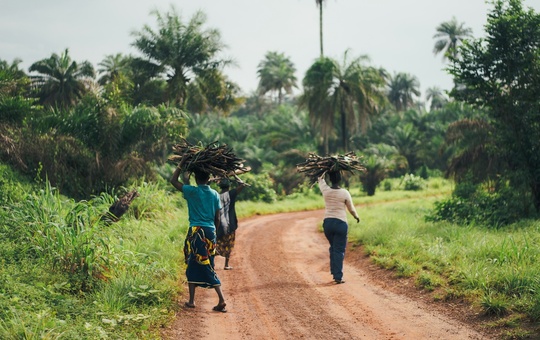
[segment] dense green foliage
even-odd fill
[[[538,124],[540,120],[540,85],[537,80],[540,75],[540,15],[530,10],[524,9],[521,1],[513,0],[509,1],[496,1],[494,10],[489,16],[486,28],[487,38],[473,41],[461,49],[461,58],[455,60],[452,72],[461,86],[454,91],[455,96],[468,102],[489,108],[488,112],[489,122],[495,130],[491,152],[503,154],[505,166],[498,171],[506,178],[514,181],[521,177],[528,183],[536,208],[540,210],[540,178],[538,172],[540,161],[538,150],[540,141],[540,128]],[[510,173],[505,175],[506,170]]]
[[[464,197],[457,194],[450,200],[438,206],[438,217],[468,222],[472,220],[490,225],[506,224],[524,217],[535,217],[540,211],[540,135],[540,55],[540,15],[531,10],[524,9],[521,0],[495,1],[486,26],[486,38],[472,40],[463,44],[457,55],[450,58],[453,63],[450,69],[457,84],[452,93],[455,98],[484,109],[485,115],[481,118],[461,120],[451,125],[447,135],[448,144],[457,147],[449,165],[448,172],[461,182],[477,188],[472,195]]]

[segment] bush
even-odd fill
[[[392,181],[385,179],[381,184],[382,187],[384,191],[392,191],[393,188]]]
[[[517,221],[521,218],[528,216],[532,209],[526,202],[530,202],[520,190],[515,190],[506,185],[501,185],[496,192],[489,189],[482,188],[469,182],[464,182],[457,185],[450,199],[435,203],[435,208],[432,214],[425,218],[429,221],[447,221],[462,224],[468,224],[473,222],[493,227],[500,227]]]
[[[429,170],[427,166],[426,165],[422,165],[422,167],[418,170],[417,175],[422,178],[426,180],[429,178]]]
[[[417,191],[421,190],[425,188],[426,184],[425,180],[419,176],[415,176],[414,174],[407,174],[402,178],[402,182],[404,190],[413,191]]]
[[[0,97],[0,122],[15,124],[21,124],[25,118],[33,109],[33,104],[31,100],[18,96],[16,97]]]
[[[259,201],[267,203],[271,203],[275,202],[277,198],[277,194],[273,188],[273,184],[271,179],[269,175],[264,173],[262,174],[257,174],[257,175],[250,173],[242,175],[242,180],[250,186],[244,189],[237,199],[240,200]]]
[[[14,202],[21,201],[24,197],[29,189],[29,186],[23,186],[24,181],[20,178],[6,165],[0,164],[0,205],[4,205],[10,202]]]

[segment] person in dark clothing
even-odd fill
[[[238,221],[235,208],[236,199],[238,194],[244,189],[245,184],[241,181],[236,188],[230,190],[230,181],[227,179],[222,179],[218,184],[221,190],[220,195],[220,199],[222,208],[220,214],[220,226],[217,235],[217,244],[216,251],[218,255],[225,257],[225,263],[224,270],[231,270],[232,268],[229,264],[230,257],[235,241],[235,232],[238,227]]]

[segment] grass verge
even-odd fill
[[[59,195],[51,187],[23,195],[21,187],[2,183],[20,199],[2,203],[0,221],[0,339],[60,339],[71,338],[94,339],[160,339],[160,327],[170,323],[178,307],[175,299],[182,291],[184,272],[182,249],[187,223],[187,211],[180,193],[172,191],[168,183],[141,183],[135,186],[141,194],[118,223],[107,225],[99,223],[100,214],[106,211],[115,197],[104,194],[87,202],[75,202]],[[419,288],[437,292],[437,298],[446,301],[465,298],[489,315],[498,316],[491,326],[505,328],[508,337],[522,337],[535,332],[520,326],[540,320],[539,253],[540,225],[538,221],[526,221],[501,229],[427,222],[423,218],[435,201],[451,191],[450,183],[433,179],[423,191],[403,191],[397,182],[392,191],[379,191],[372,197],[365,196],[358,188],[352,188],[351,192],[362,220],[360,224],[350,221],[350,240],[356,244],[361,244],[375,262],[400,276],[413,278]],[[236,207],[241,217],[291,211],[321,209],[324,203],[316,187],[306,192],[290,196],[271,204],[240,201]]]

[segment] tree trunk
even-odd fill
[[[341,110],[341,118],[342,138],[342,142],[343,152],[347,152],[348,146],[348,141],[346,121],[346,114],[343,108]]]
[[[322,1],[319,6],[319,10],[320,22],[319,24],[320,28],[320,56],[322,59],[324,55],[323,52],[323,14]]]
[[[324,154],[327,155],[329,154],[329,136],[326,134],[324,137]]]

